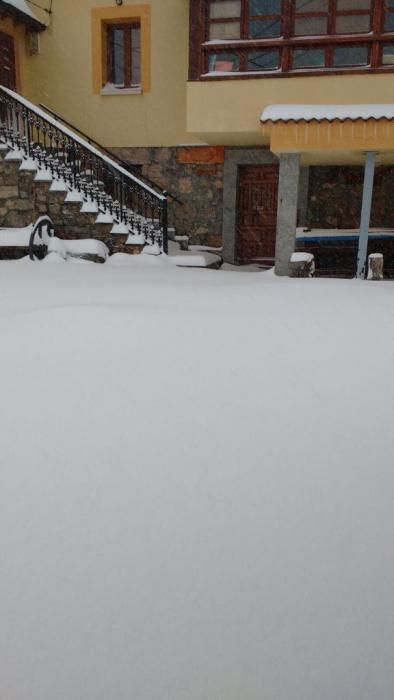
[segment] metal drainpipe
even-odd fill
[[[168,193],[164,192],[165,197],[166,197],[163,203],[162,219],[163,231],[163,252],[168,255],[168,201],[167,194]]]

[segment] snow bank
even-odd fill
[[[20,246],[25,247],[29,246],[29,242],[33,229],[33,224],[22,228],[0,229],[0,246],[5,247]]]
[[[80,255],[96,255],[106,260],[109,254],[109,251],[107,247],[103,242],[93,239],[80,239],[66,240],[56,237],[52,237],[48,243],[48,253],[56,253],[65,259],[69,255],[79,256]]]
[[[393,540],[394,514],[392,351],[394,344],[393,285],[348,280],[290,280],[263,273],[188,271],[163,263],[164,256],[129,259],[127,266],[0,264],[1,367],[0,546],[0,695],[7,700],[282,700],[392,700],[394,684]]]

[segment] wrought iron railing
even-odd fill
[[[89,144],[111,158],[114,162],[122,167],[149,186],[160,191],[162,191],[160,187],[152,180],[140,172],[141,166],[136,166],[129,162],[124,160],[97,141],[87,134],[74,124],[67,120],[44,104],[40,102],[39,107],[49,114],[56,120],[59,121],[74,132],[75,132],[85,140]],[[166,197],[174,201],[177,205],[184,206],[184,202],[172,192],[166,190]]]
[[[29,256],[31,260],[34,260],[37,252],[37,246],[40,248],[47,247],[49,238],[53,237],[55,232],[52,220],[48,216],[44,215],[39,217],[36,221],[33,227],[29,240]]]
[[[164,252],[168,252],[168,203],[166,193],[157,191],[132,174],[59,122],[24,98],[5,87],[0,86],[0,140],[21,151],[26,158],[32,159],[42,168],[48,170],[55,179],[64,180],[69,189],[78,191],[86,202],[95,202],[100,212],[109,214],[117,223],[122,224],[129,233],[141,236],[148,243],[157,244]]]

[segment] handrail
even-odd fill
[[[25,157],[35,160],[39,166],[49,170],[55,179],[64,180],[70,189],[75,189],[80,193],[85,201],[94,201],[98,206],[100,211],[108,213],[123,227],[122,232],[144,236],[147,242],[156,243],[166,252],[168,247],[168,202],[166,193],[159,193],[147,184],[65,126],[18,94],[0,85],[0,138],[11,146],[22,150]]]
[[[49,216],[44,215],[39,217],[34,224],[32,232],[29,239],[29,256],[31,260],[34,260],[34,240],[37,233],[42,240],[43,230],[45,226],[47,230],[47,234],[50,238],[54,236],[54,226],[52,221]]]
[[[56,119],[80,134],[86,141],[105,153],[112,159],[114,160],[127,170],[133,174],[137,174],[135,166],[125,161],[117,155],[112,153],[112,152],[72,123],[67,120],[44,104],[40,103],[39,107]],[[166,195],[178,204],[184,207],[184,202],[166,189]],[[144,175],[140,178],[153,188],[161,189],[154,181]]]

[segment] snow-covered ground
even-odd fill
[[[1,376],[0,591],[0,697],[9,700],[390,700],[394,697],[394,553],[394,401],[393,397],[394,287],[391,283],[276,279],[269,273],[178,269],[147,255],[129,265],[50,265],[26,262],[0,263]]]

